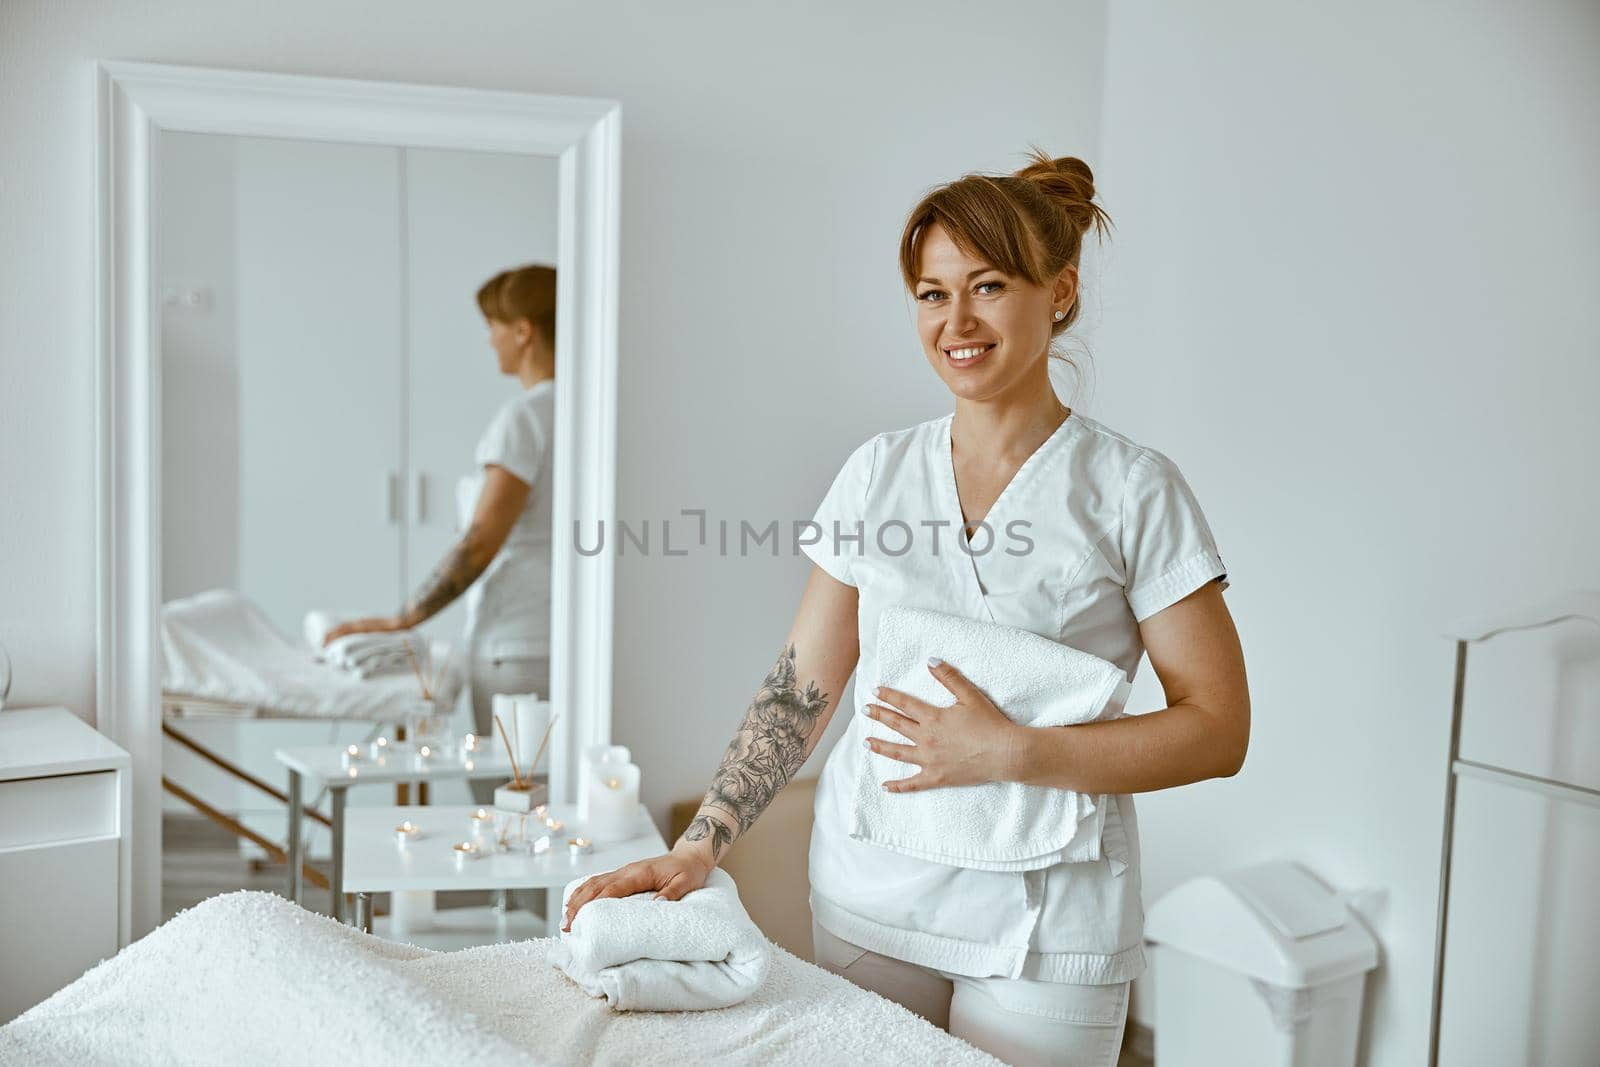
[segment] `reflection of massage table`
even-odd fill
[[[542,1064],[636,1064],[663,1060],[776,1067],[843,1064],[998,1065],[999,1061],[950,1036],[904,1008],[776,948],[769,976],[752,998],[731,1008],[704,1012],[613,1013],[601,999],[591,999],[544,960],[547,938],[443,953],[382,941],[265,893],[240,892],[212,898],[180,914],[0,1030],[0,1062],[40,1064],[338,1063],[342,1065],[451,1064],[509,1067]]]
[[[416,673],[396,673],[363,679],[317,660],[306,647],[282,635],[248,599],[234,590],[216,589],[164,604],[161,621],[163,733],[219,769],[284,804],[286,812],[299,808],[337,834],[341,819],[323,816],[311,805],[259,778],[178,728],[185,719],[222,718],[243,722],[271,719],[371,722],[376,730],[392,723],[399,739],[431,717],[452,714],[463,680],[463,671],[446,662],[433,682],[433,701],[426,700]],[[255,843],[279,862],[298,855],[300,819],[288,818],[288,845],[278,845],[164,776],[162,788],[235,834]],[[306,867],[305,875],[321,887],[329,884],[320,873]],[[434,643],[434,657],[447,661],[448,644]],[[337,894],[333,903],[336,915],[343,915],[343,902]],[[408,786],[397,786],[400,801],[405,803]],[[341,805],[344,791],[335,791],[331,803]],[[335,863],[341,849],[334,842]]]

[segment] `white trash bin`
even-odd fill
[[[1190,880],[1163,896],[1147,913],[1144,938],[1154,944],[1151,971],[1154,979],[1156,1067],[1354,1067],[1365,976],[1379,962],[1376,941],[1341,899],[1292,862],[1272,862]]]

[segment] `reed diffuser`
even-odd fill
[[[512,780],[496,788],[494,796],[494,806],[500,810],[524,815],[532,811],[535,806],[545,802],[546,787],[534,781],[533,773],[544,751],[557,716],[551,717],[537,751],[528,767],[528,774],[525,779],[522,773],[518,749],[507,732],[503,721],[497,713],[494,720],[510,759],[514,776]]]

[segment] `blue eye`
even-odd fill
[[[936,290],[930,290],[918,295],[917,300],[925,302],[929,302],[930,298],[937,296],[943,296],[942,291]]]
[[[997,289],[1003,289],[1004,286],[1002,282],[994,281],[988,281],[979,284],[978,288],[981,290],[987,287],[993,287]]]

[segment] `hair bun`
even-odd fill
[[[1095,188],[1092,170],[1083,160],[1075,157],[1052,157],[1037,146],[1032,146],[1030,152],[1031,162],[1016,173],[1015,177],[1034,184],[1064,211],[1081,236],[1091,227],[1098,225],[1103,236],[1110,219],[1100,206],[1094,203]]]

